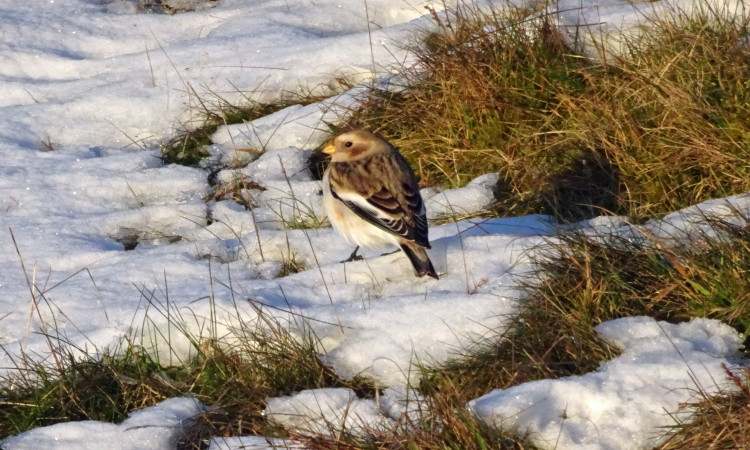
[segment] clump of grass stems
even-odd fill
[[[677,425],[670,438],[657,449],[663,450],[674,449],[747,448],[750,444],[750,369],[733,371],[724,366],[725,372],[736,388],[736,390],[716,396],[708,396],[701,390],[697,401],[683,405],[694,410],[691,422]]]
[[[646,232],[638,239],[617,234],[592,233],[584,230],[571,231],[550,239],[531,255],[537,269],[531,277],[519,280],[525,287],[526,293],[518,314],[504,333],[491,338],[463,357],[437,367],[426,368],[419,390],[429,396],[444,395],[445,391],[457,393],[452,403],[461,405],[494,389],[502,389],[528,381],[578,375],[596,370],[601,362],[617,356],[619,350],[597,337],[593,328],[600,323],[622,317],[644,315],[675,323],[701,317],[717,319],[732,326],[746,337],[750,334],[750,236],[750,218],[735,210],[739,221],[729,222],[717,217],[703,217],[711,232],[705,231],[693,242],[663,241]],[[737,398],[735,393],[716,399],[707,399],[697,417],[705,422],[706,409],[715,408],[714,415],[728,414],[736,420]]]
[[[129,412],[151,406],[170,397],[191,395],[211,407],[188,432],[183,440],[184,448],[198,448],[201,441],[213,436],[259,435],[268,436],[284,436],[284,431],[268,423],[263,415],[266,397],[287,395],[300,390],[324,387],[349,387],[360,393],[372,394],[372,389],[366,380],[359,379],[344,381],[319,360],[314,335],[295,336],[277,320],[259,309],[259,324],[242,324],[231,339],[201,339],[195,336],[189,337],[198,355],[183,364],[170,365],[160,360],[153,351],[141,345],[125,342],[121,351],[114,350],[103,355],[83,355],[64,343],[55,348],[58,364],[26,361],[26,367],[12,379],[0,380],[0,439],[37,427],[76,420],[97,420],[116,423],[124,420]],[[184,326],[174,325],[181,330],[187,330]]]
[[[427,448],[496,449],[535,449],[527,435],[515,435],[479,420],[466,407],[468,392],[464,390],[465,383],[454,383],[446,378],[437,383],[434,377],[430,379],[424,378],[419,387],[424,398],[425,412],[419,415],[417,423],[406,421],[389,436],[380,440],[390,447]],[[424,370],[424,375],[428,375],[428,371]]]
[[[295,439],[305,443],[306,448],[342,448],[363,449],[402,448],[414,449],[449,448],[473,450],[498,449],[536,449],[526,436],[514,436],[478,419],[471,413],[463,402],[461,393],[456,390],[457,386],[443,385],[440,391],[427,392],[421,399],[412,398],[410,408],[414,407],[414,412],[395,418],[395,425],[384,428],[364,428],[355,432],[346,429],[341,430],[340,423],[329,423],[329,435],[315,435],[305,431],[293,433]]]
[[[750,56],[748,16],[730,20],[707,12],[705,16],[648,23],[649,32],[624,43],[626,56],[597,61],[571,53],[550,24],[513,15],[482,12],[466,7],[454,10],[447,18],[435,17],[439,30],[430,34],[416,47],[417,69],[406,69],[398,90],[373,90],[348,125],[378,131],[393,142],[416,169],[424,185],[461,186],[477,176],[494,170],[501,175],[496,191],[499,214],[547,213],[566,220],[578,220],[608,211],[640,219],[673,211],[708,199],[750,191]]]

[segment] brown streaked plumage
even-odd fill
[[[380,136],[363,130],[355,130],[336,136],[323,152],[332,155],[332,160],[324,176],[324,207],[334,228],[356,245],[364,247],[381,247],[389,244],[399,246],[410,260],[417,276],[428,275],[437,279],[437,275],[425,250],[431,248],[428,238],[428,228],[424,204],[420,194],[416,177],[406,161],[393,146]]]

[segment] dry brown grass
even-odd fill
[[[71,346],[62,344],[55,349],[59,364],[25,362],[14,379],[0,380],[0,439],[37,427],[76,420],[97,420],[116,423],[125,419],[130,411],[145,408],[171,397],[190,395],[211,407],[188,431],[182,440],[181,448],[201,448],[201,441],[209,437],[246,435],[283,436],[284,431],[268,423],[263,413],[266,397],[287,395],[300,390],[324,387],[349,387],[360,393],[372,395],[373,389],[365,379],[342,380],[318,358],[315,338],[311,335],[300,337],[291,334],[287,328],[259,308],[260,322],[242,325],[227,341],[188,336],[198,354],[193,359],[173,365],[159,361],[150,350],[132,342],[125,343],[121,352],[115,349],[106,355],[74,356]],[[175,329],[186,331],[185,325],[173,317]]]
[[[667,248],[659,240],[646,236],[641,240],[615,235],[592,235],[579,232],[570,232],[553,238],[533,256],[537,268],[534,277],[517,280],[526,286],[527,297],[522,301],[519,314],[503,334],[493,337],[465,356],[438,367],[426,369],[420,390],[429,396],[445,391],[458,393],[452,401],[462,404],[496,389],[504,389],[527,381],[558,378],[595,371],[601,362],[617,356],[619,350],[598,338],[593,328],[600,323],[622,317],[644,315],[671,322],[681,322],[696,317],[714,318],[732,326],[746,336],[750,333],[750,227],[733,224],[706,216],[705,221],[713,226],[714,234],[705,234],[700,242],[688,242]],[[687,405],[698,409],[695,422],[679,427],[680,437],[673,438],[674,448],[745,448],[750,442],[742,430],[747,431],[747,381],[734,378],[740,392],[711,397],[705,396],[699,404]],[[713,432],[717,447],[707,446]]]
[[[349,125],[374,129],[389,138],[413,164],[425,185],[461,186],[478,175],[497,170],[502,176],[497,188],[498,210],[503,214],[549,213],[564,219],[579,219],[607,211],[639,217],[663,213],[705,200],[750,190],[750,46],[741,43],[749,37],[747,17],[731,23],[718,17],[696,18],[680,25],[669,22],[650,24],[652,31],[644,38],[625,46],[632,55],[603,65],[571,53],[549,25],[536,26],[523,20],[463,9],[456,11],[450,21],[437,19],[441,31],[428,35],[416,49],[421,69],[405,71],[402,92],[373,91],[364,107],[357,112]]]
[[[329,436],[313,435],[308,433],[291,431],[289,436],[305,444],[305,448],[320,449],[342,448],[347,449],[448,449],[483,450],[489,449],[518,450],[537,448],[524,436],[515,436],[484,423],[473,416],[466,406],[467,398],[459,385],[444,383],[439,386],[433,384],[431,389],[420,388],[425,397],[419,401],[418,412],[402,415],[390,429],[366,429],[361,432],[353,433],[349,430],[340,430],[340,423],[331,423]]]
[[[698,450],[719,449],[743,449],[750,448],[750,370],[746,369],[733,372],[725,366],[725,372],[736,388],[734,392],[726,393],[713,397],[708,397],[702,393],[700,400],[683,406],[695,410],[691,422],[676,427],[677,431],[663,444],[657,448],[661,450],[684,449]]]

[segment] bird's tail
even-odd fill
[[[424,248],[415,243],[408,242],[410,243],[401,243],[400,246],[402,250],[406,255],[410,261],[414,269],[415,276],[421,277],[427,275],[435,279],[439,279],[439,278]]]

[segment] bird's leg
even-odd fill
[[[359,247],[358,245],[350,255],[348,259],[341,261],[342,263],[355,261],[364,259],[361,255],[357,255],[357,254]]]

